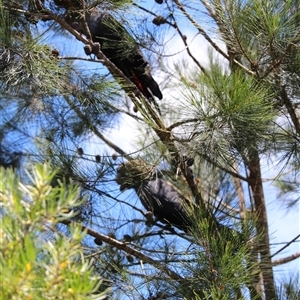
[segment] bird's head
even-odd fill
[[[126,189],[133,188],[137,188],[141,185],[143,181],[148,180],[150,180],[153,175],[154,171],[155,173],[155,168],[147,163],[141,160],[133,160],[125,163],[120,164],[120,165],[117,170],[116,179],[115,177],[116,182],[120,185],[120,190],[122,191]]]

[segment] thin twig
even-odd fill
[[[124,151],[119,147],[104,136],[93,124],[88,124],[90,125],[90,129],[92,130],[94,134],[107,144],[107,145],[113,149],[122,156],[128,159],[130,159],[130,156]],[[67,95],[64,95],[65,100],[67,101],[70,106],[76,113],[81,119],[86,121],[86,115],[85,115],[78,109]]]
[[[178,0],[174,0],[174,1],[178,7],[183,13],[187,18],[198,30],[214,49],[218,52],[223,56],[228,59],[229,59],[229,56],[215,43],[212,40],[207,34],[200,26],[186,11],[183,6]]]
[[[275,256],[281,252],[291,244],[297,240],[300,236],[300,234],[298,235],[284,246],[277,251],[273,254],[269,257],[271,258]]]

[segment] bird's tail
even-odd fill
[[[145,97],[149,100],[153,100],[153,96],[156,96],[160,101],[163,97],[158,85],[151,75],[150,74],[146,74],[140,75],[141,74],[136,74],[132,71],[133,78],[133,82]]]
[[[145,81],[146,85],[150,90],[154,96],[156,96],[160,101],[163,97],[163,96],[157,83],[150,74],[144,74]]]

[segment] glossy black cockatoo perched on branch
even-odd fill
[[[102,53],[129,79],[148,100],[154,100],[153,95],[159,99],[163,98],[162,94],[158,85],[151,75],[149,65],[142,53],[137,43],[124,27],[110,14],[106,12],[101,12],[96,8],[85,10],[85,17],[93,42],[100,44]],[[68,11],[67,15],[69,19],[68,22],[71,26],[76,23],[76,28],[73,26],[77,31],[86,34],[83,24],[84,18],[82,18],[83,0],[54,0],[55,4],[60,7],[64,7]]]
[[[134,188],[143,205],[146,209],[154,214],[156,218],[162,222],[175,226],[182,230],[186,230],[190,223],[189,217],[187,211],[187,207],[184,206],[184,202],[187,206],[189,201],[184,198],[175,188],[175,187],[165,180],[161,178],[156,178],[155,169],[151,168],[151,166],[140,160],[134,160],[120,165],[117,171],[116,181],[120,186],[120,190],[122,191],[126,189]]]
[[[95,9],[90,13],[88,14],[87,19],[88,26],[94,42],[99,42],[101,46],[101,50],[105,56],[119,68],[137,87],[146,98],[150,100],[155,96],[159,99],[162,99],[163,97],[158,85],[151,75],[148,63],[134,40],[120,23],[107,13],[103,13]]]
[[[127,189],[134,188],[144,207],[155,215],[158,220],[164,223],[172,225],[186,232],[192,229],[196,218],[191,215],[194,213],[198,216],[204,217],[208,219],[212,231],[218,235],[232,236],[234,230],[231,229],[219,223],[213,214],[206,208],[201,208],[202,212],[203,213],[199,214],[199,209],[192,201],[188,200],[178,191],[176,187],[166,180],[158,177],[155,169],[148,164],[140,160],[133,160],[122,164],[118,167],[115,181],[120,185],[120,191]]]

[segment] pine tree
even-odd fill
[[[51,169],[57,170],[50,183],[54,189],[64,184],[72,190],[73,181],[80,186],[80,196],[73,209],[76,214],[66,221],[57,220],[66,236],[71,233],[66,230],[75,225],[88,233],[83,242],[85,259],[92,259],[95,273],[103,279],[103,289],[110,286],[113,299],[298,299],[297,283],[292,281],[280,287],[274,278],[273,266],[299,258],[300,252],[280,260],[272,256],[267,214],[267,195],[265,191],[263,171],[268,163],[274,169],[272,181],[282,198],[291,197],[291,205],[299,203],[299,156],[300,134],[299,107],[299,14],[297,1],[202,1],[198,3],[182,2],[175,0],[153,1],[145,6],[137,1],[93,1],[49,0],[11,1],[1,0],[0,46],[1,122],[0,164],[5,168],[13,167],[25,183],[28,179],[22,167],[28,163],[48,162]],[[92,28],[94,12],[104,14],[104,35]],[[116,140],[111,135],[126,122],[133,129]],[[124,150],[124,144],[134,138],[131,154]],[[196,54],[208,46],[207,58],[199,58]],[[154,89],[150,77],[157,82],[163,97]],[[196,50],[193,44],[200,36],[202,44]],[[180,42],[183,50],[178,52],[171,47]],[[276,172],[276,165],[285,166]]]

